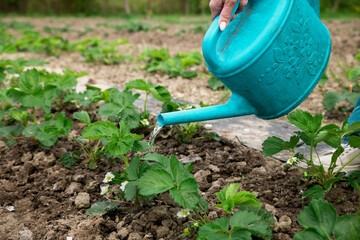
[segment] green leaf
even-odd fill
[[[315,134],[320,128],[323,120],[323,116],[320,114],[313,116],[309,113],[308,112],[297,109],[288,115],[287,119],[293,124],[301,130],[305,132],[309,137],[313,138]]]
[[[225,87],[225,86],[219,79],[214,76],[212,76],[208,81],[209,87],[213,90],[217,90],[221,88]]]
[[[346,74],[347,77],[350,81],[355,82],[356,82],[356,81],[360,76],[360,67],[356,67],[358,68],[350,69],[348,70]]]
[[[200,197],[198,193],[198,189],[199,187],[195,179],[193,178],[189,178],[183,181],[182,181],[179,187],[170,189],[170,194],[175,202],[185,209],[196,209],[196,207],[199,202]]]
[[[61,157],[59,161],[60,162],[62,162],[64,167],[69,169],[81,158],[74,156],[76,155],[80,155],[81,153],[80,151],[76,151],[72,153],[71,154],[67,152],[64,152]]]
[[[16,125],[12,126],[4,126],[0,127],[0,137],[15,137],[15,138],[20,136],[23,130],[23,126],[19,125]],[[2,140],[9,146],[15,142],[15,141],[16,140]]]
[[[301,225],[306,229],[308,228],[312,228],[316,229],[317,234],[318,233],[325,239],[329,238],[332,234],[335,224],[337,218],[337,214],[335,209],[329,202],[322,200],[312,200],[309,206],[306,206],[303,211],[302,210],[298,216],[298,220]]]
[[[263,153],[261,153],[265,156],[271,156],[276,154],[282,151],[282,146],[285,142],[285,141],[277,137],[269,137],[263,142],[262,147],[263,145]]]
[[[66,118],[64,113],[62,112],[58,114],[54,122],[54,131],[51,133],[54,135],[67,135],[68,133],[71,129],[73,125],[73,123],[71,119]]]
[[[95,122],[91,124],[88,125],[82,132],[82,138],[85,139],[100,139],[103,137],[109,136],[113,134],[117,134],[118,132],[116,125],[108,121],[102,121],[100,122]]]
[[[341,102],[341,101],[345,100],[345,97],[342,95],[336,92],[327,92],[325,96],[323,102],[324,105],[327,111],[332,111],[337,103]]]
[[[125,84],[126,88],[129,89],[135,89],[144,91],[149,92],[150,92],[149,88],[154,87],[154,85],[148,82],[146,82],[142,79],[135,79],[137,80],[130,81]]]
[[[157,86],[153,88],[151,88],[149,89],[152,95],[158,100],[162,102],[166,102],[171,101],[171,97],[170,93],[165,87],[161,86]]]
[[[114,134],[112,136],[108,136],[108,138],[102,143],[105,145],[106,151],[108,151],[112,156],[116,157],[120,157],[125,154],[126,154],[133,148],[134,140],[132,136],[130,135],[122,136]]]
[[[58,136],[53,134],[53,132],[49,132],[45,130],[48,128],[54,125],[54,121],[50,120],[51,121],[44,122],[39,125],[30,125],[25,128],[22,133],[24,136],[29,137],[35,137],[43,146],[50,147],[54,145],[57,141],[58,140]]]
[[[17,121],[21,122],[24,126],[27,126],[29,115],[30,117],[30,112],[20,111],[15,110],[10,112],[9,116]]]
[[[86,212],[89,216],[100,215],[104,215],[110,211],[115,209],[116,208],[121,204],[117,202],[98,202],[94,204],[93,204],[90,209],[89,208]]]
[[[164,168],[168,168],[166,167],[170,166],[170,159],[163,155],[156,153],[149,153],[151,154],[147,154],[141,159],[149,161],[154,161],[160,163]]]
[[[311,228],[305,229],[307,230],[297,232],[294,237],[293,240],[326,240],[329,238],[325,238],[316,231],[316,229]]]
[[[178,159],[173,155],[171,155],[170,160],[170,166],[171,174],[177,186],[178,186],[185,180],[189,178],[193,178],[193,176]]]
[[[349,176],[348,175],[348,180],[351,186],[358,191],[360,191],[360,171],[354,171],[356,172],[351,172]]]
[[[261,208],[262,204],[260,202],[253,193],[251,193],[246,191],[242,191],[233,196],[234,202],[234,206],[238,206],[243,205],[252,207],[257,209]]]
[[[88,113],[89,112],[83,111],[79,112],[75,112],[73,115],[74,118],[78,120],[87,124],[90,124],[91,122],[90,117]]]
[[[134,181],[138,179],[138,173],[140,161],[140,157],[141,156],[137,155],[136,156],[132,158],[128,168],[125,170],[127,178],[130,181]]]
[[[334,231],[336,240],[360,240],[360,234],[359,236],[360,230],[360,215],[348,215],[348,214],[338,218],[336,222]]]
[[[319,185],[315,185],[303,193],[305,194],[302,195],[302,199],[304,199],[309,196],[311,200],[324,200],[325,193],[324,188]]]
[[[225,218],[220,218],[210,223],[203,225],[199,230],[198,234],[201,239],[214,240],[228,240],[232,239],[230,235],[229,228],[230,228],[229,219]],[[248,238],[243,238],[246,240],[251,240],[251,233],[247,232]]]
[[[135,198],[137,191],[138,181],[132,181],[128,183],[127,183],[125,187],[125,194],[124,196],[126,201],[131,201]]]
[[[167,191],[175,187],[174,182],[171,176],[166,170],[162,169],[151,169],[144,173],[143,177],[139,180],[139,184],[140,194],[144,196],[147,196],[162,193]]]
[[[137,152],[146,152],[148,148],[148,142],[142,141],[135,141],[133,146],[132,151]]]
[[[38,71],[34,68],[33,69],[23,72],[20,76],[19,83],[19,87],[21,90],[29,95],[35,95],[40,91],[41,91],[39,75]]]
[[[239,211],[232,216],[230,218],[230,223],[232,230],[237,229],[246,230],[250,232],[254,235],[258,237],[265,238],[272,238],[272,230],[268,224],[264,221],[256,214],[250,211],[246,211],[242,210],[244,211]]]

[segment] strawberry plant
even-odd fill
[[[223,217],[212,221],[208,218],[206,213],[208,205],[202,204],[202,208],[205,218],[201,217],[201,215],[195,211],[194,212],[199,217],[200,221],[193,220],[199,229],[196,235],[196,230],[192,231],[187,227],[184,232],[186,237],[192,237],[197,235],[197,239],[207,240],[238,239],[252,239],[251,235],[264,239],[272,239],[272,229],[275,223],[274,219],[268,211],[261,209],[261,205],[259,201],[252,193],[245,191],[238,192],[239,184],[230,184],[230,185],[217,193],[216,195],[221,203],[216,205],[216,206],[225,210]],[[185,217],[189,215],[191,211],[185,210],[186,214],[181,217]],[[237,212],[233,214],[235,208],[239,208]]]
[[[71,49],[81,52],[83,57],[85,57],[85,61],[88,62],[101,63],[110,65],[113,64],[119,64],[125,60],[130,58],[118,52],[115,47],[129,42],[125,39],[121,39],[111,42],[101,40],[97,37],[92,37],[94,38],[90,38],[72,42],[71,45]]]
[[[192,78],[197,76],[197,73],[194,71],[188,71],[187,69],[192,66],[201,64],[202,60],[202,56],[199,52],[195,51],[196,52],[183,53],[179,54],[174,57],[170,57],[167,49],[155,49],[153,50],[148,48],[142,53],[142,57],[145,61],[145,70],[149,72],[154,72],[167,73],[170,77],[174,77],[181,76],[185,78]]]
[[[325,107],[328,111],[332,111],[335,108],[336,104],[343,101],[347,101],[349,103],[354,106],[359,98],[360,96],[360,67],[356,67],[358,68],[353,68],[349,69],[346,73],[346,77],[347,77],[349,81],[353,83],[353,86],[344,89],[342,93],[342,94],[335,92],[327,92],[324,98],[323,103]],[[360,55],[359,55],[355,57],[356,59],[360,60]]]
[[[349,136],[349,142],[351,147],[356,148],[360,147],[360,136],[352,136],[352,134],[360,130],[360,123],[358,122],[348,125],[346,120],[341,127],[334,124],[331,124],[321,127],[323,121],[323,117],[321,114],[313,116],[309,113],[301,110],[296,110],[288,115],[287,119],[294,125],[300,129],[300,131],[295,132],[295,135],[291,137],[289,141],[286,141],[277,137],[270,137],[263,142],[263,155],[267,156],[271,156],[286,150],[292,152],[293,156],[289,161],[290,164],[295,166],[304,171],[307,176],[311,177],[321,185],[322,185],[327,193],[333,184],[343,178],[343,175],[338,175],[344,167],[356,158],[359,154],[355,156],[342,166],[337,166],[337,158],[345,151],[341,143],[344,137]],[[334,148],[335,148],[330,164],[326,170],[317,152],[317,145],[322,142]],[[309,158],[295,150],[305,144],[310,147]],[[300,166],[299,163],[302,163],[311,168],[311,172],[309,174],[308,170]]]
[[[96,168],[96,165],[102,154],[105,154],[110,157],[119,158],[123,160],[126,167],[128,167],[128,155],[129,151],[137,152],[146,150],[147,144],[141,140],[144,136],[132,134],[126,121],[122,119],[119,124],[119,128],[113,123],[109,121],[104,121],[91,123],[90,118],[87,112],[83,111],[82,112],[74,113],[74,118],[87,124],[87,125],[81,134],[81,139],[85,139],[89,141],[89,147],[85,147],[85,143],[76,138],[71,138],[79,144],[87,158],[90,168]],[[96,140],[96,144],[94,150],[90,140]],[[100,150],[100,143],[102,144],[102,148]]]
[[[146,95],[145,97],[143,111],[141,114],[142,121],[144,119],[148,120],[150,113],[147,112],[146,107],[149,94],[151,94],[158,100],[165,103],[171,101],[171,96],[169,92],[165,87],[158,85],[156,86],[150,82],[147,78],[146,81],[145,81],[141,79],[137,79],[126,83],[126,88],[129,89],[136,89],[141,91],[145,91]]]
[[[114,121],[121,119],[125,121],[131,129],[135,128],[139,125],[140,117],[136,111],[136,107],[132,104],[139,98],[140,94],[134,94],[130,91],[119,92],[118,90],[113,90],[110,94],[107,102],[99,108],[99,115],[102,117],[107,117]]]
[[[45,121],[37,125],[30,125],[25,128],[22,133],[25,137],[32,138],[40,142],[40,144],[46,147],[50,147],[54,145],[60,137],[68,135],[68,132],[72,129],[73,123],[71,119],[66,118],[64,113],[59,113],[55,119],[51,120]]]
[[[351,215],[347,214],[338,218],[337,213],[332,204],[322,199],[323,200],[312,200],[308,206],[303,209],[298,216],[298,222],[306,229],[296,233],[293,239],[296,240],[314,239],[325,240],[329,239],[346,240],[354,240],[359,239],[360,225],[360,212],[355,215]]]
[[[91,215],[96,214],[104,214],[120,205],[121,199],[128,201],[128,204],[138,204],[153,198],[158,194],[168,191],[176,203],[185,208],[189,208],[193,209],[197,208],[200,203],[200,197],[198,193],[198,185],[190,171],[192,168],[191,164],[184,165],[173,155],[169,158],[159,154],[146,154],[142,159],[138,156],[133,157],[129,165],[123,174],[113,173],[108,173],[103,182],[120,186],[117,197],[117,205],[114,202],[108,203],[95,204],[86,212]]]

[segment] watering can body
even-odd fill
[[[203,44],[203,52],[205,60],[210,72],[219,79],[233,92],[229,102],[223,105],[159,115],[158,119],[159,125],[168,125],[253,114],[264,119],[271,119],[280,117],[288,113],[298,106],[313,90],[322,76],[328,63],[331,50],[331,40],[328,30],[318,17],[319,11],[319,0],[250,0],[245,8],[228,26],[223,32],[220,31],[217,17],[213,22],[205,36]]]

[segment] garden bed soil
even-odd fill
[[[100,187],[106,172],[123,172],[123,163],[118,160],[116,164],[105,161],[99,163],[97,169],[91,171],[83,162],[75,165],[70,169],[64,168],[59,160],[63,152],[79,150],[77,145],[65,138],[50,149],[42,149],[33,141],[19,141],[9,148],[2,142],[0,149],[0,239],[14,240],[19,239],[48,239],[65,240],[67,236],[76,239],[125,239],[129,240],[152,239],[167,239],[171,240],[182,239],[181,235],[185,227],[192,223],[185,219],[181,219],[176,216],[178,210],[168,194],[162,194],[155,201],[144,207],[134,207],[127,211],[117,211],[105,216],[87,216],[85,212],[90,205],[98,201],[107,201],[100,194]],[[157,152],[169,156],[173,154],[184,163],[191,161],[195,168],[193,172],[199,184],[201,194],[209,203],[209,215],[211,219],[222,216],[223,212],[214,206],[218,202],[215,193],[232,183],[241,183],[241,190],[253,192],[260,200],[264,208],[272,213],[276,221],[273,239],[278,240],[292,239],[295,233],[302,229],[297,220],[297,215],[309,203],[309,199],[301,200],[302,193],[311,186],[296,167],[289,167],[276,160],[262,156],[261,153],[225,139],[218,142],[208,138],[199,139],[201,131],[199,130],[190,144],[179,143],[174,138],[163,138],[169,128],[163,128],[155,143]],[[333,204],[339,215],[354,213],[359,206],[359,195],[348,183],[340,182],[325,198]],[[78,137],[84,125],[76,123],[71,134]],[[152,129],[144,129],[140,132],[148,138]],[[14,211],[9,211],[8,206],[14,206]]]

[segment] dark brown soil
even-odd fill
[[[100,196],[100,185],[106,172],[123,172],[122,161],[113,164],[108,161],[101,162],[96,170],[89,170],[84,163],[79,163],[67,170],[58,161],[63,152],[77,150],[78,146],[66,139],[61,139],[52,149],[42,149],[34,142],[17,142],[10,149],[2,143],[0,150],[0,239],[64,239],[68,236],[78,239],[180,239],[188,220],[179,219],[176,215],[178,210],[167,194],[160,195],[152,205],[127,211],[118,211],[106,216],[89,217],[84,213],[91,203],[107,200]],[[241,183],[241,190],[251,191],[259,198],[264,208],[271,212],[276,220],[273,239],[282,240],[291,239],[297,231],[301,229],[297,221],[297,215],[310,201],[301,199],[301,194],[309,188],[309,184],[296,168],[288,167],[276,160],[262,156],[261,153],[225,139],[220,142],[205,138],[197,141],[200,131],[189,145],[180,143],[173,139],[163,139],[160,134],[156,142],[156,151],[167,156],[174,154],[183,162],[192,161],[195,168],[193,172],[199,183],[201,193],[209,203],[209,215],[211,219],[222,216],[223,212],[214,206],[218,202],[215,193],[231,183]],[[339,215],[354,213],[358,207],[358,194],[346,183],[340,183],[327,195],[327,200],[333,203]],[[83,200],[84,209],[78,209],[75,203]],[[79,135],[81,128],[79,124],[71,134]],[[151,129],[146,129],[141,132],[148,138]],[[15,206],[15,211],[6,210],[8,206]],[[161,133],[166,133],[167,127]]]

